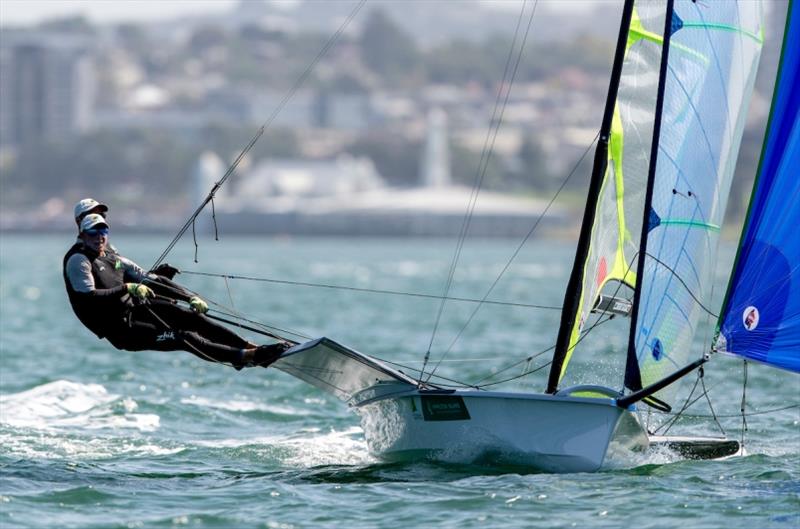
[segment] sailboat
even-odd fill
[[[639,414],[650,408],[668,412],[676,401],[676,383],[722,352],[800,373],[800,240],[793,233],[800,221],[800,97],[794,88],[800,83],[800,15],[797,1],[789,4],[781,62],[762,157],[728,290],[716,326],[716,336],[704,351],[694,348],[694,337],[711,312],[708,307],[718,241],[764,37],[761,1],[625,0],[574,265],[566,289],[547,385],[542,393],[489,391],[479,386],[454,387],[436,383],[424,369],[416,376],[326,337],[294,345],[273,366],[341,400],[358,413],[370,452],[386,460],[486,461],[522,465],[549,472],[583,472],[599,470],[612,446],[641,451],[656,443],[691,451],[698,457],[717,457],[738,453],[738,441],[713,438],[659,438],[648,433]],[[613,317],[627,321],[628,345],[617,352],[626,362],[617,387],[585,385],[561,387],[573,354],[591,350],[590,317]]]
[[[651,438],[636,415],[641,407],[669,410],[675,398],[673,383],[697,369],[718,350],[800,373],[800,243],[793,232],[800,221],[800,120],[797,90],[800,46],[800,16],[796,1],[789,8],[780,69],[760,167],[713,346],[708,351],[693,351],[693,339],[706,308],[721,225],[763,40],[761,2],[625,1],[609,89],[575,261],[566,292],[548,384],[544,393],[503,392],[438,386],[420,376],[415,378],[377,359],[324,337],[298,345],[284,353],[275,367],[341,399],[358,413],[370,451],[385,460],[434,459],[522,464],[550,472],[597,471],[612,444],[638,450],[660,442],[700,447],[699,454],[711,457],[736,453],[740,446],[736,440]],[[579,348],[591,313],[628,317],[630,329],[622,389],[591,385],[559,387],[574,351]]]

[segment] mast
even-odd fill
[[[546,391],[548,393],[556,393],[563,365],[568,352],[571,332],[574,326],[581,295],[581,286],[583,282],[585,265],[591,242],[591,235],[596,213],[598,200],[608,161],[609,139],[630,26],[635,0],[626,0],[623,10],[615,55],[598,143],[594,157],[592,174],[573,267],[564,298],[560,325]]]
[[[642,389],[641,374],[638,365],[635,343],[642,288],[648,237],[651,227],[652,200],[658,157],[664,97],[671,36],[673,32],[673,12],[674,0],[667,0],[664,34],[659,77],[653,135],[649,165],[646,191],[637,267],[637,279],[634,290],[634,295],[631,316],[625,378],[625,386],[634,391]]]

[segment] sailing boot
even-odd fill
[[[257,365],[265,368],[268,367],[280,357],[282,353],[292,347],[292,343],[278,342],[278,343],[266,345],[261,345],[254,350],[253,361],[253,365]]]

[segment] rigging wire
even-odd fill
[[[438,386],[460,388],[469,387],[478,390],[482,388],[470,385],[464,382],[439,375],[435,375],[435,379],[444,380],[454,384],[444,384],[437,381],[436,384]],[[421,369],[410,366],[406,364],[393,361],[377,357],[373,357],[376,359],[399,368],[399,372],[403,372],[403,369],[421,374]],[[464,361],[472,361],[471,359]]]
[[[364,288],[338,285],[295,281],[226,274],[221,274],[191,271],[181,270],[182,274],[222,278],[226,280],[231,279],[278,284],[340,290],[387,295],[391,295],[424,298],[429,299],[442,299],[442,297],[437,295],[411,292]],[[470,298],[458,297],[447,297],[446,300],[473,303],[483,303],[493,305],[540,309],[549,310],[561,310],[561,306],[554,306],[492,300],[482,300]]]
[[[503,368],[472,383],[455,380],[435,374],[431,373],[426,381],[430,383],[430,377],[433,377],[451,382],[457,383],[459,387],[468,387],[481,390],[486,387],[493,386],[512,381],[522,378],[538,371],[550,365],[551,361],[533,369],[527,370],[516,376],[486,384],[480,384],[485,380],[487,380],[524,363],[529,362],[553,349],[556,345],[552,345],[547,348]],[[594,328],[615,318],[612,316],[605,319],[598,319],[590,328],[586,330],[576,343],[580,343]],[[409,365],[378,358],[379,360],[395,366],[421,373],[421,369],[415,368]],[[463,360],[449,360],[449,362],[472,362],[481,361],[478,359],[467,359]]]
[[[313,70],[319,62],[336,43],[344,31],[365,4],[367,0],[360,0],[336,31],[328,40],[316,56],[297,79],[267,119],[256,132],[249,142],[239,154],[220,180],[216,182],[204,200],[189,217],[183,226],[150,268],[151,270],[163,262],[166,257],[185,233],[191,226],[194,232],[194,224],[196,219],[209,202],[213,202],[216,193],[235,171],[241,161],[252,148],[265,131],[308,78]],[[195,262],[197,262],[197,243],[195,238]]]
[[[741,437],[740,446],[744,448],[745,435],[748,430],[748,427],[746,417],[746,392],[748,373],[748,363],[746,359],[743,359],[743,375],[742,394],[740,408],[740,412],[742,421],[741,430]]]
[[[651,254],[646,252],[645,255],[652,259],[665,268],[678,280],[688,293],[701,309],[711,316],[717,318],[720,316],[707,308],[697,297],[691,289],[675,270],[666,263]]]
[[[800,404],[794,404],[775,408],[772,408],[760,411],[749,412],[745,414],[748,417],[771,414],[792,409],[800,408]],[[718,418],[742,418],[742,413],[728,414],[716,414],[712,415],[694,414],[688,414],[684,413],[680,416],[687,418],[693,418],[706,419],[715,417]],[[666,412],[653,409],[651,413],[657,413],[665,415],[678,415],[678,412]],[[698,397],[699,401],[702,397]]]
[[[262,330],[248,329],[278,339],[286,339],[282,336],[274,336],[272,332],[286,334],[310,340],[310,336],[298,331],[256,321],[246,318],[241,315],[237,311],[203,295],[203,299],[216,308],[214,310],[224,315],[262,328]],[[182,295],[187,292],[190,294],[200,296],[200,294],[181,284],[181,288],[176,288],[170,285],[163,283],[158,283],[160,287],[173,292],[177,294]],[[215,316],[208,314],[209,317],[214,318]]]
[[[524,377],[539,371],[544,368],[552,364],[552,360],[534,369],[525,371],[519,375],[498,381],[486,384],[480,384],[480,382],[490,379],[498,374],[516,367],[523,363],[529,362],[539,356],[555,348],[555,343],[549,347],[534,354],[525,359],[516,362],[496,372],[486,376],[474,383],[475,386],[486,387],[500,384],[520,379]],[[605,319],[598,317],[592,326],[583,333],[576,342],[575,346],[584,339],[597,327],[615,318],[613,315]]]
[[[528,240],[532,235],[543,217],[552,205],[592,148],[599,136],[599,131],[598,133],[568,174],[548,204],[510,258],[482,299],[485,301],[519,253]],[[461,336],[480,308],[479,304],[459,331],[450,345],[431,372],[433,374]],[[515,363],[501,370],[500,372],[513,368],[524,362],[529,362],[534,358],[542,354],[555,348],[555,344],[546,349],[524,360]],[[588,329],[585,334],[581,336],[575,345],[584,339],[582,338],[591,331],[594,327],[611,319],[600,322],[600,315],[593,326]],[[614,296],[618,293],[621,287],[624,283],[620,282],[616,290]],[[534,371],[528,372],[514,379],[518,378],[539,370],[539,367]],[[491,377],[485,377],[484,380]]]
[[[686,416],[684,413],[688,408],[704,397],[712,414],[705,417],[712,417],[723,436],[726,436],[726,432],[719,421],[710,398],[710,390],[706,388],[703,367],[701,366],[698,370],[695,382],[682,407],[679,411],[674,413],[674,417],[670,420],[660,425],[653,433],[656,433],[664,429],[663,435],[666,435],[669,431],[677,422],[681,417]],[[693,400],[691,400],[694,393],[697,388],[698,384],[702,384],[702,390],[698,396]],[[661,411],[656,408],[650,407],[656,411]]]
[[[180,331],[175,331],[171,326],[146,304],[144,306],[151,315],[163,326],[166,331],[171,331],[180,337],[181,342],[191,349],[193,354],[209,362],[225,365],[233,366],[233,364],[216,359],[206,354],[197,347],[182,336]]]
[[[528,22],[524,37],[519,49],[513,71],[509,79],[509,70],[515,51],[520,29],[527,4],[527,0],[523,0],[511,46],[507,58],[500,88],[498,92],[490,123],[492,124],[487,132],[466,212],[463,219],[455,250],[443,291],[442,300],[439,307],[424,360],[422,371],[420,377],[420,383],[429,360],[432,346],[436,336],[446,302],[469,228],[482,183],[485,176],[494,146],[517,72],[539,0],[535,0]]]
[[[552,206],[569,181],[599,138],[599,131],[595,137],[585,150],[561,184],[542,212],[537,218],[532,227],[524,237],[503,268],[493,282],[479,303],[478,307],[473,311],[466,322],[461,328],[432,371],[435,372],[441,362],[452,349],[475,316],[480,307],[486,300],[522,249],[533,234],[546,214]],[[556,309],[561,311],[561,306]]]

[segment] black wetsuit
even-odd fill
[[[235,333],[204,316],[176,304],[175,299],[186,301],[191,297],[182,287],[166,278],[146,274],[134,263],[112,252],[102,256],[78,242],[66,254],[63,261],[63,273],[67,291],[72,308],[82,323],[99,337],[108,339],[116,348],[133,351],[148,350],[168,351],[183,350],[209,361],[226,362],[238,368],[242,367],[242,349],[253,346]],[[91,278],[82,277],[83,283],[73,285],[75,274],[68,274],[68,262],[77,254],[85,257],[91,265]],[[125,282],[144,282],[153,289],[158,297],[146,303],[137,303],[127,292]],[[79,259],[71,265],[85,266],[85,262]],[[83,267],[82,271],[85,277],[88,271]]]

